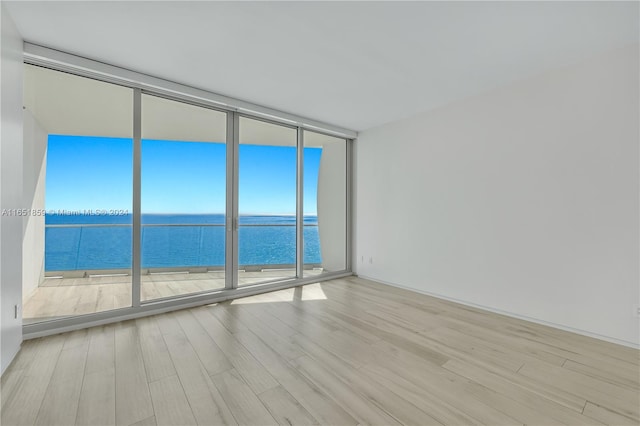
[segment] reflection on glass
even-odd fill
[[[347,174],[346,140],[328,136],[305,130],[304,135],[305,148],[304,157],[304,215],[305,219],[304,240],[304,275],[307,276],[330,272],[342,271],[346,269],[346,235],[347,231],[346,220]]]
[[[239,285],[244,285],[296,277],[296,198],[297,132],[293,129],[243,117],[240,121],[239,174]]]
[[[143,94],[142,103],[142,162],[141,166],[142,186],[142,256],[141,301],[208,291],[225,288],[225,272],[226,138],[226,114],[221,112]]]
[[[122,87],[25,64],[24,113],[25,121],[24,148],[25,171],[34,173],[24,177],[25,207],[31,210],[25,217],[23,264],[23,322],[27,324],[52,319],[98,312],[131,306],[132,166],[132,138],[133,90]]]

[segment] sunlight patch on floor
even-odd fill
[[[236,299],[230,302],[230,304],[235,305],[266,303],[291,302],[296,300],[303,301],[326,300],[327,298],[319,283],[312,284],[261,294],[253,296]]]

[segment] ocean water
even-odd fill
[[[126,269],[132,266],[132,215],[90,215],[48,214],[45,218],[45,271],[112,269]],[[224,215],[196,215],[142,214],[142,268],[223,266],[225,262],[225,238]],[[295,216],[241,216],[239,222],[239,265],[268,265],[295,264],[296,240]],[[320,244],[316,216],[305,216],[304,221],[304,263],[321,264]]]

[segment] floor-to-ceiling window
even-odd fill
[[[25,156],[25,170],[32,171],[35,184],[25,188],[25,201],[30,209],[25,216],[25,234],[29,235],[30,252],[24,256],[24,286],[23,321],[28,323],[98,312],[131,306],[132,228],[132,109],[133,89],[47,69],[27,65],[25,71],[25,121],[30,126],[25,135],[26,152],[44,152],[42,156]]]
[[[286,127],[249,118],[241,117],[239,124],[239,220],[238,224],[239,240],[239,285],[244,285],[296,277],[296,205],[297,193],[296,189],[297,153],[297,132],[295,128]]]
[[[141,300],[143,301],[225,288],[226,137],[226,113],[149,95],[143,94],[141,101],[142,118],[141,167],[141,270]]]
[[[244,293],[251,289],[294,284],[317,277],[348,271],[348,141],[305,129],[300,124],[239,112],[197,99],[140,89],[26,64],[25,103],[29,155],[25,157],[25,170],[35,176],[25,193],[31,208],[43,215],[25,217],[25,239],[34,240],[25,259],[24,324],[123,310],[113,315],[187,303]]]
[[[347,194],[348,180],[347,158],[348,146],[346,140],[310,131],[304,130],[304,205],[303,209],[305,222],[304,235],[304,253],[305,275],[342,271],[347,269]]]

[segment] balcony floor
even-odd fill
[[[44,282],[26,299],[23,305],[23,325],[65,317],[101,312],[131,306],[131,276],[121,275],[119,276],[96,276],[85,278],[45,278]],[[224,289],[224,272],[209,272],[205,273],[157,273],[141,276],[141,299],[144,301],[215,290]],[[291,278],[295,274],[295,270],[269,270],[254,272],[239,271],[239,285],[243,286],[261,282]],[[305,276],[319,275],[322,270],[305,270]]]

